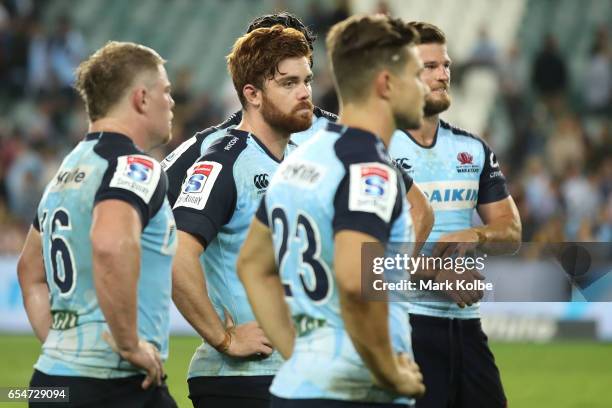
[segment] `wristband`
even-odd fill
[[[228,350],[231,344],[232,337],[231,334],[231,330],[226,330],[225,333],[224,338],[221,343],[215,346],[213,346],[218,352],[223,354],[224,353]]]

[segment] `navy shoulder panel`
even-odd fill
[[[313,114],[317,117],[322,117],[332,122],[337,122],[338,118],[336,114],[326,111],[320,108],[315,106],[313,110]]]
[[[341,137],[334,143],[334,148],[337,158],[347,167],[351,164],[363,162],[378,162],[391,165],[388,160],[384,160],[383,145],[374,134],[355,128],[347,128],[334,123],[329,123],[327,129],[331,131],[342,133]]]
[[[181,153],[181,146],[177,147],[174,151],[169,154],[163,162],[170,162],[172,163],[164,168],[168,178],[169,186],[167,196],[172,207],[180,193],[180,189],[185,177],[187,171],[200,156],[201,145],[204,139],[209,135],[217,131],[216,127],[211,127],[203,131],[197,133],[192,137],[197,140]]]
[[[468,131],[458,127],[454,126],[449,123],[442,120],[440,120],[440,126],[445,129],[450,131],[455,135],[469,137],[478,141],[484,144],[484,143],[483,139]]]
[[[203,130],[196,132],[194,136],[192,136],[196,138],[197,142],[195,145],[199,146],[204,139],[211,134],[219,130],[219,125],[214,125],[216,126],[211,126]]]
[[[246,149],[248,142],[248,132],[246,132],[234,129],[229,129],[226,135],[212,143],[206,151],[200,158],[198,161],[207,160],[214,160],[222,162],[225,164],[233,164],[244,150]]]
[[[221,124],[214,126],[217,130],[221,129],[225,129],[232,126],[236,126],[241,122],[242,118],[242,111],[238,111],[234,113]]]
[[[134,145],[133,141],[126,136],[121,134],[109,132],[101,132],[98,137],[98,141],[94,147],[94,152],[108,161],[115,159],[120,156],[135,154],[145,154]]]
[[[118,157],[130,155],[148,156],[136,147],[132,140],[126,136],[121,134],[108,132],[101,132],[98,137],[98,142],[94,147],[94,152],[108,161],[108,166],[103,177],[94,199],[96,203],[105,199],[117,199],[125,201],[134,207],[138,212],[140,216],[143,229],[147,225],[149,221],[159,210],[163,204],[167,191],[168,181],[164,172],[160,169],[161,173],[154,190],[148,201],[144,201],[142,196],[129,189],[117,188],[112,184],[113,177],[118,170],[119,161]],[[147,160],[152,166],[156,165],[162,167],[152,157]]]
[[[398,192],[394,197],[387,193],[389,189],[381,187],[381,183],[377,184],[380,189],[370,195],[356,192],[362,191],[362,186],[353,183],[361,183],[363,180],[352,180],[350,166],[368,163],[378,163],[389,166],[389,171],[398,172],[388,158],[382,143],[374,134],[359,129],[343,127],[334,123],[330,123],[326,126],[328,131],[342,133],[341,137],[334,143],[334,152],[345,168],[345,174],[338,186],[334,199],[334,212],[333,227],[335,232],[345,229],[362,232],[372,236],[382,242],[388,241],[392,224],[401,213],[403,198]],[[385,196],[384,204],[390,212],[388,216],[375,211],[373,204],[367,204],[383,198]],[[351,194],[360,194],[366,204],[359,208],[351,208]],[[399,184],[403,179],[398,173],[397,186],[397,192],[402,191]],[[381,171],[387,171],[369,164],[369,168]],[[367,169],[368,165],[361,168]],[[379,193],[379,197],[374,196]]]
[[[220,130],[226,129],[232,126],[235,126],[239,124],[242,118],[242,110],[234,113],[223,122],[219,124],[209,127],[196,133],[194,136],[197,140],[197,143],[194,145],[197,145],[198,149],[202,142],[207,136]]]

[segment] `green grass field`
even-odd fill
[[[578,342],[574,343],[531,344],[527,343],[514,344],[502,343],[493,343],[492,347],[502,374],[504,385],[509,401],[509,408],[612,408],[612,344]],[[32,366],[39,353],[39,345],[33,336],[0,335],[0,387],[17,386],[26,386],[32,373]],[[191,407],[187,394],[185,377],[191,354],[200,341],[194,337],[171,337],[171,357],[166,366],[169,386],[172,393],[180,407]],[[0,403],[0,406],[25,408],[26,404],[12,403]]]

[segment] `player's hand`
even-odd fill
[[[434,281],[438,283],[451,283],[454,289],[445,291],[447,296],[451,298],[460,308],[470,306],[483,298],[485,293],[481,290],[462,290],[456,289],[457,281],[462,280],[467,284],[479,280],[485,280],[484,276],[477,271],[473,269],[460,273],[450,270],[442,270],[435,276]],[[479,243],[479,236],[472,228],[447,234],[440,237],[433,251],[433,256],[445,259],[449,257],[465,257],[467,253],[473,252],[477,247]]]
[[[226,330],[230,330],[231,340],[230,345],[225,354],[235,357],[247,357],[256,356],[268,357],[273,351],[272,345],[270,341],[266,336],[256,321],[250,322],[236,326],[230,314],[227,312],[225,316],[226,320],[225,324]]]
[[[432,256],[446,258],[454,255],[462,257],[468,252],[470,252],[477,248],[479,241],[479,236],[472,228],[464,230],[446,234],[440,237],[434,248]]]
[[[402,353],[395,356],[396,373],[391,377],[387,379],[375,379],[375,382],[380,386],[398,394],[413,397],[421,397],[425,392],[425,387],[423,383],[423,377],[419,367],[415,362]]]
[[[442,269],[436,276],[434,280],[437,283],[446,283],[452,286],[453,290],[445,290],[445,294],[457,304],[461,308],[475,304],[484,297],[484,291],[478,290],[457,289],[457,281],[464,280],[464,286],[468,286],[468,284],[477,280],[485,280],[485,277],[476,270],[466,270],[460,274],[453,270],[447,269]]]
[[[107,332],[103,332],[102,337],[111,347],[116,352],[124,359],[128,361],[133,365],[146,371],[147,373],[145,378],[141,385],[143,389],[148,389],[154,382],[157,386],[161,386],[164,375],[163,365],[159,351],[154,345],[144,340],[140,339],[136,348],[129,350],[120,350],[111,334]]]
[[[397,379],[395,390],[398,394],[414,397],[419,397],[425,394],[425,386],[423,383],[423,376],[417,363],[410,359],[407,355],[402,353],[397,356],[397,362],[399,369],[399,375]]]

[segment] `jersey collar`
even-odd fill
[[[380,141],[382,144],[382,140],[378,136],[371,132],[358,128],[351,127],[332,122],[328,122],[326,126],[326,130],[343,135],[347,135],[371,138],[375,141]]]
[[[87,134],[85,138],[86,141],[98,140],[104,137],[104,139],[113,140],[120,142],[132,144],[134,145],[133,140],[123,134],[112,132],[101,131],[99,132],[92,132]]]
[[[402,133],[406,134],[416,145],[424,149],[431,149],[435,147],[437,142],[439,130],[440,128],[440,122],[438,119],[438,123],[436,129],[436,130],[432,144],[428,146],[423,145],[416,140],[407,130],[403,129],[399,129]]]
[[[269,150],[264,144],[261,140],[259,140],[255,134],[233,128],[227,131],[234,136],[241,137],[251,137],[268,156],[277,163],[281,163],[282,159],[278,160]]]

